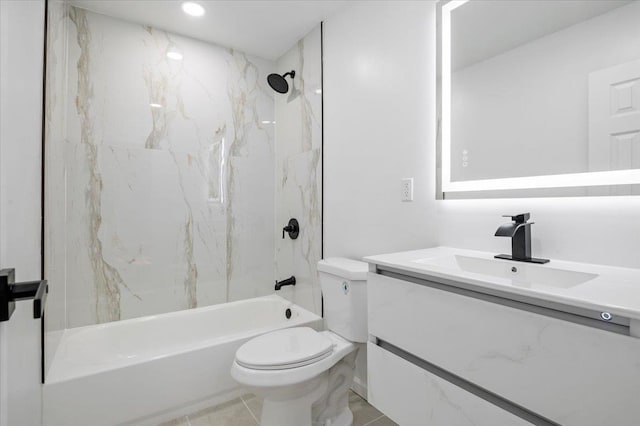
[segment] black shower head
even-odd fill
[[[277,74],[273,73],[268,75],[267,79],[269,84],[271,88],[275,90],[276,92],[284,94],[289,90],[289,86],[285,78],[288,74],[292,79],[295,77],[295,71],[293,70],[289,72],[282,75]]]

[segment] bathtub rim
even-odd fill
[[[44,385],[61,383],[92,375],[99,374],[115,369],[124,368],[183,354],[188,352],[195,351],[217,344],[222,344],[263,334],[275,330],[294,327],[313,322],[322,321],[322,317],[304,308],[277,294],[269,295],[189,309],[111,322],[84,326],[65,329],[52,359],[44,381]],[[113,327],[124,327],[128,324],[151,321],[157,317],[170,318],[178,318],[199,312],[213,311],[232,307],[237,305],[241,305],[254,300],[278,301],[282,303],[285,309],[294,306],[300,311],[301,315],[293,318],[291,322],[286,322],[248,329],[242,332],[214,337],[197,341],[192,344],[186,345],[163,352],[155,356],[139,356],[127,359],[119,359],[112,363],[102,363],[89,367],[70,369],[68,365],[61,367],[64,371],[58,372],[56,360],[61,356],[61,350],[64,346],[64,340],[88,330],[98,330]]]

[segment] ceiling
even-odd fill
[[[459,69],[492,57],[544,36],[589,19],[630,3],[633,0],[579,0],[565,1],[531,0],[506,1],[501,0],[474,0],[452,10],[452,69]]]
[[[72,4],[92,11],[202,40],[238,50],[264,58],[274,60],[280,57],[300,39],[326,18],[347,7],[349,1],[326,0],[284,1],[257,1],[253,0],[219,1],[213,0],[195,1],[204,7],[206,11],[205,15],[197,18],[186,15],[181,8],[182,1],[166,0],[71,0]]]

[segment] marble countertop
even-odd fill
[[[551,259],[549,263],[541,265],[506,260],[494,259],[494,253],[445,247],[437,247],[427,249],[368,256],[363,261],[380,266],[416,273],[429,277],[448,279],[484,288],[501,291],[582,308],[597,310],[634,319],[640,320],[640,269],[625,268],[602,265],[563,261]],[[477,261],[486,264],[490,261],[492,266],[499,268],[504,262],[504,268],[509,271],[514,267],[524,270],[528,268],[542,268],[535,271],[543,274],[570,271],[568,275],[575,275],[584,278],[577,280],[585,282],[550,285],[542,280],[533,280],[512,279],[464,270],[457,265],[455,256],[466,258],[482,259]]]

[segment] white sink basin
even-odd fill
[[[431,248],[371,256],[364,258],[370,265],[374,265],[376,271],[386,271],[402,275],[412,276],[445,284],[461,283],[472,289],[477,288],[480,293],[489,289],[500,292],[501,297],[510,293],[525,297],[598,312],[611,314],[630,319],[630,335],[640,338],[640,269],[566,261],[554,259],[543,265],[494,258],[495,252],[488,252],[440,246]]]
[[[561,269],[522,262],[518,262],[449,254],[451,255],[436,256],[414,260],[413,262],[436,267],[451,269],[463,272],[474,273],[511,281],[513,285],[524,287],[534,287],[543,286],[563,288],[570,288],[584,283],[596,278],[597,274]]]

